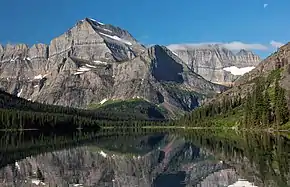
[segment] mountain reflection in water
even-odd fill
[[[290,141],[286,135],[278,135],[263,133],[259,133],[224,131],[208,131],[202,130],[170,132],[159,132],[152,130],[135,129],[130,132],[118,130],[106,130],[95,133],[77,132],[65,135],[43,134],[36,132],[11,133],[5,132],[1,133],[0,146],[0,186],[51,186],[70,186],[123,187],[190,187],[194,186],[203,187],[233,187],[237,186],[282,187],[290,186],[289,162],[290,154]]]

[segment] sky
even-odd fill
[[[69,29],[78,21],[88,17],[93,18],[104,23],[108,23],[122,28],[129,31],[134,37],[145,45],[156,44],[164,45],[175,44],[188,44],[198,45],[204,43],[223,43],[231,49],[237,49],[244,48],[252,50],[263,57],[265,57],[290,40],[290,24],[289,20],[290,16],[290,0],[121,0],[46,0],[11,0],[1,2],[0,13],[0,21],[1,25],[0,34],[0,44],[15,43],[25,43],[31,45],[35,43],[44,43],[49,44],[50,40],[60,35]]]

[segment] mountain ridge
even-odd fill
[[[63,34],[51,40],[50,45],[40,44],[36,44],[29,48],[28,46],[23,44],[15,45],[7,45],[0,52],[0,88],[7,92],[32,101],[37,101],[42,103],[81,108],[86,108],[89,104],[101,102],[105,99],[130,99],[138,97],[157,105],[161,105],[171,112],[171,116],[189,111],[199,106],[204,98],[221,92],[226,87],[212,83],[204,79],[199,75],[190,70],[186,64],[165,47],[157,45],[147,48],[137,42],[129,32],[117,27],[86,18],[76,23],[76,25]]]
[[[250,51],[242,49],[236,53],[228,49],[221,44],[211,44],[197,45],[183,44],[173,44],[173,45],[166,46],[175,53],[180,58],[195,72],[201,75],[207,80],[212,82],[227,85],[231,84],[241,75],[246,71],[242,68],[247,68],[257,66],[261,60],[259,56]]]

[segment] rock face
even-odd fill
[[[120,28],[98,22],[92,19],[87,18],[80,21],[72,28],[62,35],[52,40],[48,46],[44,44],[37,44],[30,47],[24,44],[0,46],[0,88],[5,91],[23,98],[44,103],[75,107],[85,108],[92,103],[98,103],[104,100],[115,99],[121,99],[142,98],[167,109],[173,114],[177,111],[187,111],[191,110],[200,104],[202,98],[222,91],[224,87],[211,83],[195,73],[175,55],[165,47],[161,46],[154,46],[147,49],[136,41],[128,32]]]
[[[240,76],[247,72],[251,70],[258,65],[261,60],[260,57],[249,51],[241,50],[237,53],[231,51],[221,45],[217,44],[209,45],[196,46],[184,45],[170,45],[167,47],[171,50],[187,64],[190,68],[190,69],[199,74],[207,80],[213,82],[221,84],[230,84],[236,79]]]

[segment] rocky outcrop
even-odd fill
[[[225,87],[211,83],[195,73],[181,60],[165,47],[159,46],[154,46],[147,49],[136,41],[128,32],[120,28],[98,22],[92,19],[87,18],[80,21],[72,28],[62,35],[52,40],[49,46],[42,44],[36,44],[29,48],[28,46],[23,44],[15,45],[7,45],[4,49],[0,49],[1,56],[0,63],[0,88],[5,91],[26,99],[43,103],[60,105],[74,107],[85,108],[90,104],[112,99],[121,99],[142,98],[157,105],[163,106],[173,113],[191,110],[199,105],[202,99],[206,96],[221,92]]]
[[[244,50],[242,50],[237,53],[231,51],[221,45],[217,44],[200,46],[181,45],[169,45],[168,48],[170,49],[188,65],[190,69],[199,74],[207,80],[213,82],[221,84],[230,84],[240,76],[254,67],[258,65],[261,60],[259,57],[252,52]]]

